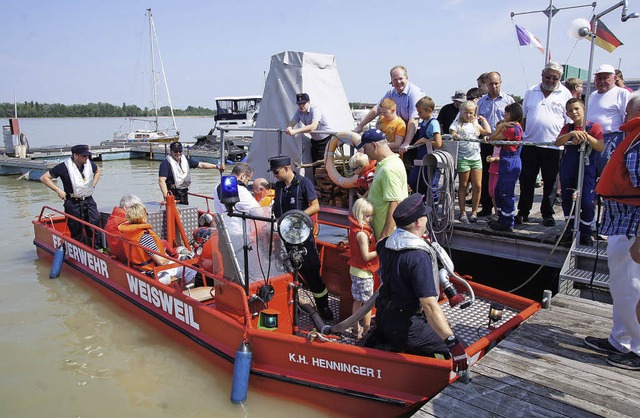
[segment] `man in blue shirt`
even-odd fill
[[[515,102],[511,96],[505,93],[501,92],[501,75],[495,71],[491,71],[487,76],[485,84],[488,90],[487,94],[480,98],[478,102],[478,115],[484,116],[487,120],[491,128],[491,132],[495,132],[496,125],[499,121],[504,119],[505,111],[506,106]],[[489,216],[492,212],[493,205],[488,186],[489,182],[489,168],[490,164],[486,160],[493,152],[493,145],[487,144],[481,144],[481,157],[483,165],[481,201],[482,209],[477,216]]]
[[[358,124],[354,130],[354,132],[358,133],[362,132],[363,128],[377,116],[381,115],[381,110],[380,103],[387,98],[391,98],[396,104],[396,111],[398,116],[405,121],[407,127],[405,139],[399,150],[403,153],[409,145],[417,130],[418,122],[418,115],[415,105],[425,94],[423,90],[414,84],[409,82],[407,70],[404,66],[394,66],[390,71],[391,83],[394,88],[390,90],[385,94],[377,105],[373,107],[370,111]]]

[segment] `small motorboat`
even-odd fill
[[[255,251],[263,276],[251,277],[243,259],[234,259],[232,272],[224,272],[219,245],[231,245],[221,214],[213,212],[213,197],[192,194],[192,201],[202,198],[204,210],[189,206],[177,208],[171,195],[167,197],[166,207],[148,203],[149,220],[158,234],[172,245],[183,245],[190,256],[171,259],[171,265],[155,267],[151,275],[145,274],[105,252],[71,238],[67,226],[69,215],[46,205],[33,221],[35,246],[39,257],[52,263],[53,268],[74,269],[81,279],[96,282],[112,298],[137,308],[127,312],[156,319],[158,325],[170,327],[189,337],[190,342],[205,349],[216,359],[215,363],[230,368],[233,363],[242,361],[247,372],[246,379],[234,377],[233,387],[244,386],[244,390],[261,390],[299,402],[310,403],[337,416],[395,416],[414,411],[458,378],[450,361],[365,347],[344,328],[345,321],[353,320],[348,260],[351,253],[346,243],[323,240],[323,228],[340,228],[340,225],[321,222],[317,244],[322,263],[321,274],[330,292],[330,306],[337,320],[324,325],[313,307],[313,298],[300,282],[293,266],[295,245],[312,231],[305,222],[289,221],[292,210],[276,221],[268,213],[254,217],[260,222],[244,252],[246,258],[250,247]],[[455,334],[464,341],[471,365],[476,363],[505,336],[540,308],[537,302],[470,281],[468,287],[452,278],[456,273],[449,275],[458,294],[464,296],[465,302],[452,307],[443,292],[441,305]],[[163,270],[180,264],[197,271],[196,287],[185,288],[181,277],[163,278]],[[498,302],[503,309],[502,317],[494,322],[488,319],[488,313]],[[93,226],[95,237],[105,237],[109,232]],[[294,246],[290,252],[284,249],[283,240]],[[279,224],[278,232],[273,233],[272,223]]]

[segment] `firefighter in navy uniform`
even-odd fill
[[[96,226],[100,226],[100,219],[96,204],[92,195],[101,175],[101,170],[95,163],[89,160],[91,153],[87,145],[76,145],[71,148],[72,156],[42,175],[40,181],[56,193],[64,203],[64,208],[66,213]],[[83,229],[83,224],[68,217],[68,227],[72,238],[91,246],[93,242],[94,248],[102,248],[101,236],[96,235],[94,243],[93,230],[86,225]],[[54,183],[55,178],[61,178],[63,190]],[[85,229],[86,236],[82,236]]]
[[[270,170],[277,180],[275,187],[275,195],[272,208],[276,218],[290,210],[295,209],[302,210],[312,217],[318,213],[320,208],[314,186],[309,179],[292,171],[290,156],[279,156],[269,158]],[[333,320],[333,314],[328,305],[328,290],[320,275],[320,260],[313,236],[303,245],[307,251],[300,272],[304,280],[313,294],[320,316],[325,320]]]

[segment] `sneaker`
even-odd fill
[[[496,221],[500,220],[499,219],[499,216],[496,214],[490,214],[487,218],[487,222]]]
[[[639,356],[633,352],[627,353],[618,353],[609,355],[606,359],[607,362],[613,366],[629,370],[640,370],[640,356]]]
[[[468,219],[470,223],[476,223],[477,221],[477,215],[471,214],[473,215],[470,215]]]
[[[546,217],[544,218],[543,219],[543,223],[542,221],[543,226],[548,227],[554,227],[556,224],[556,222],[554,218],[550,217]]]
[[[497,231],[511,232],[514,230],[510,227],[508,227],[499,223],[498,221],[490,221],[488,224],[490,228]]]
[[[588,336],[583,340],[585,345],[600,353],[613,354],[623,354],[618,350],[609,342],[608,338],[600,338]]]
[[[459,218],[459,221],[462,223],[469,223],[469,220],[466,213],[462,213]]]
[[[594,241],[591,235],[582,234],[581,233],[579,243],[580,241],[580,245],[587,246],[592,246],[594,245]]]

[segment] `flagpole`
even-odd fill
[[[545,66],[549,63],[550,50],[550,35],[552,19],[560,10],[565,10],[578,8],[585,7],[592,7],[594,10],[596,6],[596,2],[589,4],[585,4],[581,5],[564,7],[558,8],[553,5],[553,0],[549,0],[549,5],[546,9],[530,11],[522,12],[511,12],[511,15],[512,20],[514,16],[535,13],[542,13],[546,15],[548,20],[547,29],[547,34],[545,56]]]
[[[595,49],[595,44],[598,22],[603,16],[620,7],[623,7],[621,20],[624,22],[630,18],[634,18],[638,17],[638,13],[627,14],[627,1],[624,0],[598,14],[594,14],[592,22],[592,28],[588,28],[587,33],[581,36],[589,36],[591,44],[590,48],[588,70],[588,77],[585,98],[585,116],[583,119],[583,130],[586,130],[586,123],[589,99],[591,92],[593,61]],[[575,239],[579,239],[580,234],[579,230],[580,222],[581,198],[583,183],[583,175],[585,163],[585,158],[586,146],[584,142],[580,149],[579,168],[578,166],[577,191],[578,195],[575,206],[574,231],[576,235]]]

